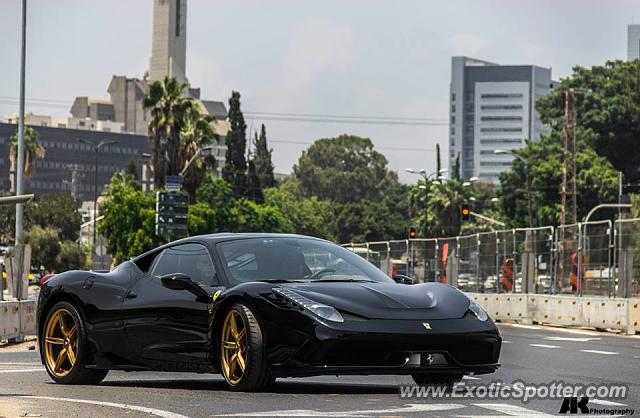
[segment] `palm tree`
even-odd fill
[[[25,178],[29,179],[35,171],[35,160],[45,157],[45,149],[39,143],[39,134],[30,127],[26,126],[24,132],[24,171],[23,171]],[[10,138],[10,157],[11,171],[16,174],[17,171],[18,147],[18,134],[17,132]]]
[[[154,185],[157,190],[164,186],[167,175],[177,175],[180,171],[180,137],[185,113],[196,105],[194,100],[183,95],[187,85],[179,82],[174,77],[166,77],[161,81],[157,81],[151,84],[143,100],[144,109],[150,109],[149,136],[151,155],[151,162],[154,172]]]
[[[429,226],[432,236],[440,237],[455,236],[459,234],[461,226],[460,212],[460,208],[462,204],[470,199],[472,194],[471,188],[464,186],[462,181],[458,179],[452,179],[439,184],[435,184],[430,193],[427,208],[429,215]]]
[[[211,124],[215,123],[215,118],[209,115],[203,115],[198,105],[194,105],[186,109],[182,117],[181,129],[179,133],[180,141],[179,164],[181,173],[200,149],[217,141],[218,137]],[[195,199],[195,193],[197,188],[203,180],[207,166],[214,169],[216,159],[212,155],[204,158],[200,158],[192,162],[185,171],[183,186],[193,200]]]

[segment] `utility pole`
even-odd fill
[[[16,195],[23,195],[24,191],[24,166],[25,160],[24,149],[25,151],[24,137],[25,125],[24,127],[25,107],[25,60],[26,52],[26,23],[27,1],[22,0],[22,30],[21,53],[19,104],[18,139],[17,161],[16,174]],[[16,206],[15,245],[21,244],[23,233],[23,224],[24,204],[19,202]]]

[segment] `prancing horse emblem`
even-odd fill
[[[427,322],[426,322],[422,323],[422,324],[426,330],[430,330],[432,329],[429,323]]]

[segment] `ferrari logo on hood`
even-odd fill
[[[426,330],[430,330],[432,329],[430,324],[427,322],[426,322],[422,323],[422,324]]]

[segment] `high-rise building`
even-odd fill
[[[187,0],[154,0],[153,11],[153,25],[152,48],[149,71],[149,78],[150,82],[161,80],[166,76],[171,76],[183,83],[187,83],[186,70],[186,28],[187,6]]]
[[[535,109],[535,101],[549,92],[552,83],[551,69],[530,65],[503,65],[463,56],[452,57],[452,72],[450,88],[450,112],[449,153],[450,167],[454,166],[458,153],[461,161],[461,176],[465,179],[476,177],[483,181],[497,182],[499,174],[510,167],[514,156],[508,152],[523,147],[526,139],[539,139],[540,135],[547,132]]]
[[[628,61],[640,59],[640,24],[628,24],[628,40],[627,44],[628,48]]]

